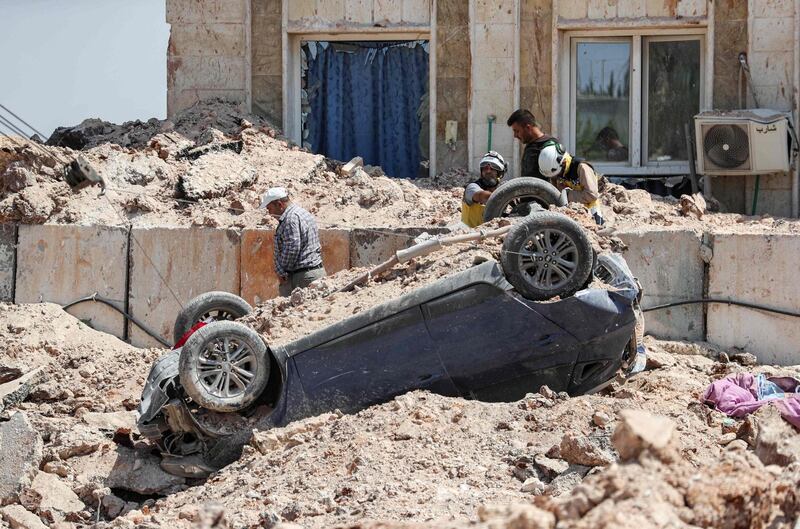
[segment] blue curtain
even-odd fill
[[[381,165],[386,175],[413,178],[417,176],[422,155],[419,142],[421,122],[418,112],[428,91],[428,55],[427,44],[417,43],[309,43],[315,50],[306,49],[308,68],[306,82],[310,111],[307,117],[308,141],[314,151],[331,158],[345,161],[360,155],[368,165]]]

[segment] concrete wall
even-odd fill
[[[241,262],[240,266],[241,280],[241,296],[253,306],[279,295],[279,282],[274,266],[274,230],[247,229],[242,231],[241,242]],[[347,230],[320,230],[320,238],[323,254],[323,263],[328,274],[332,274],[350,267],[350,238]]]
[[[16,252],[15,248],[17,233],[17,227],[13,224],[2,224],[0,227],[0,302],[13,302],[14,298],[14,290],[16,259]]]
[[[65,304],[96,293],[111,300],[120,308],[125,308],[128,235],[127,229],[99,226],[27,225],[19,226],[15,296],[15,303],[33,303],[42,301]],[[122,315],[105,305],[90,302],[74,306],[69,312],[95,329],[123,337],[125,320]]]
[[[166,21],[172,26],[167,55],[167,83],[168,87],[167,110],[170,116],[202,99],[217,97],[245,103],[248,99],[250,59],[248,52],[249,20],[249,0],[166,0]]]
[[[252,56],[251,60],[252,76],[252,106],[254,112],[265,117],[278,126],[282,126],[283,120],[283,80],[282,25],[282,0],[250,0],[252,17],[251,28]]]
[[[553,13],[551,0],[522,0],[520,18],[520,103],[519,107],[529,109],[540,122],[546,131],[552,131],[552,71],[551,58],[553,50],[552,41]],[[505,126],[505,120],[501,118],[501,126]]]
[[[800,313],[800,284],[795,277],[800,257],[800,236],[723,233],[713,235],[713,256],[709,272],[709,296],[755,303]],[[800,326],[796,317],[784,316],[736,306],[713,304],[708,311],[708,340],[724,347],[740,347],[757,355],[760,362],[793,365],[800,364]]]
[[[239,236],[236,232],[206,228],[133,228],[131,240],[129,304],[131,315],[140,319],[165,339],[171,341],[175,318],[185,302],[204,292],[218,290],[236,293],[240,292],[240,253]],[[131,323],[129,335],[132,344],[139,346],[159,346],[156,341]]]
[[[470,169],[477,171],[479,162],[487,150],[489,129],[488,116],[495,115],[497,119],[492,126],[492,149],[501,153],[509,164],[509,174],[514,174],[514,152],[516,148],[511,130],[504,122],[517,106],[517,52],[519,0],[471,0],[473,17],[471,22],[472,62],[471,110],[470,115],[472,135]]]
[[[700,233],[684,229],[655,229],[649,228],[616,233],[628,247],[623,254],[631,270],[641,283],[644,293],[642,304],[644,308],[680,301],[702,298],[704,293],[704,263],[700,255],[702,237]],[[667,339],[702,340],[705,335],[703,311],[703,305],[690,305],[649,312],[646,316],[646,333]]]
[[[430,24],[431,0],[291,0],[288,4],[288,20],[291,28],[329,27],[346,25],[350,27],[361,25],[368,27],[378,25],[385,27],[419,25],[425,26]]]

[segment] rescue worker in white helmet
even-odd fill
[[[604,221],[600,206],[599,179],[592,166],[584,160],[570,155],[561,144],[554,144],[546,146],[540,153],[538,160],[539,169],[542,175],[548,177],[556,188],[562,191],[562,198],[566,198],[566,201],[582,203],[587,209],[598,225],[603,225]]]
[[[483,223],[483,217],[486,202],[497,187],[505,174],[507,169],[507,164],[502,156],[493,150],[484,155],[480,162],[480,178],[466,186],[463,196],[461,208],[461,220],[470,227],[475,227]]]

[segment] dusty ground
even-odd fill
[[[0,373],[47,364],[47,381],[38,381],[26,400],[3,411],[4,420],[23,413],[44,446],[29,471],[37,477],[23,484],[2,512],[7,520],[20,520],[21,508],[51,525],[92,524],[98,519],[97,502],[101,498],[100,523],[121,527],[195,527],[198,522],[223,527],[268,527],[287,520],[304,527],[373,526],[368,520],[406,522],[438,527],[553,527],[557,519],[560,527],[792,527],[799,507],[800,462],[797,452],[769,445],[769,431],[796,448],[800,435],[768,409],[745,420],[731,420],[701,404],[698,399],[707,384],[725,375],[745,370],[799,375],[800,368],[750,367],[718,361],[719,351],[710,345],[649,340],[648,371],[599,395],[571,398],[536,388],[521,402],[492,404],[415,392],[353,415],[330,414],[308,419],[274,431],[257,433],[241,459],[202,483],[187,483],[159,472],[156,460],[131,429],[129,411],[137,402],[146,369],[159,351],[137,349],[90,329],[53,305],[0,305]],[[647,431],[671,431],[666,441],[649,437]],[[644,410],[654,415],[631,418],[625,410]],[[638,424],[645,432],[629,433]]]

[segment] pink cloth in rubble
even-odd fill
[[[749,373],[740,373],[728,376],[711,384],[706,390],[702,399],[707,403],[713,404],[718,410],[732,417],[743,417],[757,410],[763,406],[771,404],[778,408],[783,418],[796,428],[800,430],[800,393],[796,393],[800,380],[790,377],[771,377],[767,379],[781,388],[786,393],[783,398],[759,399],[757,378]]]

